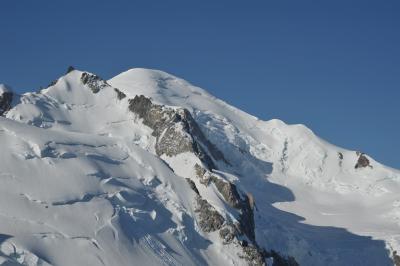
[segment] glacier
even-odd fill
[[[395,265],[400,265],[400,257],[396,254],[400,249],[400,171],[384,166],[366,154],[338,147],[320,138],[304,125],[289,125],[277,119],[263,121],[232,106],[184,80],[162,71],[138,68],[128,70],[107,81],[92,73],[70,68],[67,73],[42,90],[19,95],[4,85],[0,86],[0,144],[2,148],[0,163],[0,265]]]

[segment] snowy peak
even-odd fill
[[[94,132],[101,135],[101,128],[112,122],[120,120],[126,120],[126,116],[120,112],[122,107],[118,103],[116,91],[105,81],[98,76],[91,73],[77,70],[71,70],[65,75],[52,82],[47,88],[35,93],[26,93],[21,96],[20,103],[7,113],[8,118],[41,127],[48,128],[56,128],[82,132]]]
[[[91,93],[96,94],[101,90],[107,87],[111,87],[102,79],[98,76],[94,74],[73,69],[70,69],[67,74],[54,81],[50,84],[48,88],[45,89],[40,93],[51,96],[58,100],[73,104],[81,104],[86,101],[86,102],[93,98]]]
[[[400,172],[380,164],[367,155],[337,147],[321,139],[304,125],[288,125],[278,119],[263,121],[232,106],[184,80],[162,71],[137,68],[126,71],[107,81],[92,73],[69,68],[67,73],[39,92],[22,94],[18,104],[11,104],[5,89],[3,93],[4,118],[0,116],[0,144],[4,147],[0,164],[0,178],[4,179],[0,202],[16,202],[12,210],[0,203],[0,231],[10,236],[0,247],[0,257],[13,262],[15,252],[19,254],[18,262],[35,261],[32,265],[131,265],[133,260],[139,264],[166,265],[313,265],[392,265],[400,246],[400,211]],[[13,219],[18,219],[18,227],[11,227]],[[32,243],[42,249],[33,248]],[[78,258],[72,254],[83,254]]]
[[[156,103],[174,106],[180,106],[180,103],[186,102],[189,104],[197,98],[214,98],[207,93],[207,92],[200,88],[194,86],[182,79],[162,71],[138,68],[134,68],[120,74],[108,81],[112,86],[121,90],[130,98],[132,98],[136,95],[143,95],[152,99]],[[188,105],[184,107],[192,107]]]

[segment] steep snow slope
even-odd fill
[[[165,264],[203,264],[202,252],[213,258],[213,249],[207,250],[208,242],[193,229],[185,230],[194,226],[191,217],[186,214],[193,209],[191,191],[184,179],[178,177],[160,160],[149,153],[133,144],[127,144],[119,139],[107,137],[40,129],[1,118],[1,143],[3,150],[1,157],[2,180],[1,193],[1,217],[0,230],[3,235],[1,249],[4,259],[30,265],[50,264],[55,265],[122,265]],[[210,259],[209,262],[216,263],[219,261]],[[175,193],[178,187],[181,193]],[[229,251],[224,255],[229,258]]]
[[[49,264],[54,265],[200,265],[209,264],[230,265],[261,264],[264,259],[271,264],[295,263],[271,251],[293,256],[300,265],[392,265],[392,251],[399,250],[400,202],[399,172],[381,165],[366,155],[336,147],[320,139],[303,125],[287,125],[278,120],[262,121],[231,106],[183,80],[161,71],[142,69],[132,69],[106,81],[90,73],[73,70],[39,93],[28,93],[21,96],[20,101],[0,121],[0,142],[3,148],[0,163],[1,192],[0,215],[0,255],[6,261],[29,265]]]
[[[0,163],[2,186],[0,209],[1,255],[4,261],[32,265],[177,265],[226,264],[232,261],[240,261],[235,248],[225,249],[223,253],[217,253],[221,248],[204,237],[195,229],[196,225],[193,220],[195,194],[184,179],[175,175],[163,161],[135,144],[141,141],[136,134],[146,137],[139,125],[132,122],[132,114],[118,109],[117,98],[114,90],[104,90],[95,95],[75,79],[83,73],[75,71],[59,80],[59,84],[44,91],[40,94],[27,94],[22,97],[22,103],[9,112],[8,116],[27,123],[20,123],[0,117],[0,140],[3,148]],[[131,130],[130,139],[124,134]],[[122,134],[114,137],[112,131]],[[114,105],[113,109],[109,110],[109,105]],[[121,118],[123,113],[125,121]]]
[[[369,157],[353,151],[349,151],[333,146],[317,137],[308,129],[301,125],[287,125],[278,120],[262,121],[220,101],[203,90],[193,86],[183,80],[160,71],[151,71],[143,69],[134,69],[123,73],[110,80],[110,84],[121,89],[128,95],[143,94],[162,104],[182,106],[190,110],[209,139],[218,146],[232,163],[239,178],[236,182],[254,194],[263,178],[290,189],[291,196],[284,195],[277,189],[267,188],[255,197],[259,211],[268,216],[271,211],[266,208],[271,202],[279,209],[298,214],[304,218],[308,224],[341,227],[357,234],[386,240],[387,248],[399,249],[399,188],[400,175],[399,171],[382,166]],[[337,249],[346,249],[342,241],[349,242],[351,237],[342,238],[328,237],[326,246],[314,239],[321,237],[318,229],[306,236],[305,241],[316,242],[317,247],[311,247],[296,251],[304,242],[303,238],[296,243],[286,243],[278,244],[277,237],[271,237],[271,232],[260,232],[260,242],[266,241],[267,245],[295,256],[299,260],[311,264],[315,258],[309,258],[308,253],[320,249],[324,257],[328,257],[330,248]],[[360,157],[368,158],[369,166],[355,168]],[[360,254],[362,246],[354,245],[354,252]],[[288,227],[297,227],[297,220]],[[285,218],[280,223],[286,224],[289,220]],[[294,232],[295,237],[305,232]],[[256,180],[250,180],[250,176],[257,176]],[[334,252],[331,257],[341,257]],[[364,256],[364,264],[369,262]],[[297,246],[293,251],[291,245]],[[264,164],[270,164],[271,169]],[[265,206],[265,211],[260,211]]]

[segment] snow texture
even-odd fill
[[[255,265],[261,258],[267,265],[278,265],[278,258],[273,256],[272,249],[284,257],[291,256],[301,265],[393,265],[393,252],[400,250],[400,171],[381,165],[366,154],[337,147],[321,139],[303,125],[288,125],[279,120],[263,121],[231,106],[186,81],[161,71],[145,69],[131,69],[107,81],[90,73],[72,69],[41,92],[23,94],[0,119],[0,265]],[[141,94],[162,110],[154,119],[168,120],[168,128],[173,128],[173,133],[150,127],[150,123],[129,108],[130,101]],[[182,139],[195,145],[213,161],[208,164],[192,149],[174,149],[173,153],[157,152],[156,147],[163,134],[167,134],[170,145],[179,145]],[[167,115],[188,112],[191,125],[188,130],[184,120],[174,120]],[[211,222],[204,226],[204,213]],[[0,85],[0,95],[8,89]],[[267,255],[261,256],[258,250],[265,250]],[[212,156],[218,150],[222,157]],[[197,126],[201,133],[192,133]]]

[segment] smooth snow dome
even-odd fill
[[[244,244],[268,251],[264,258],[268,265],[273,265],[272,249],[284,256],[291,256],[301,265],[393,265],[393,252],[400,250],[400,172],[379,163],[368,155],[331,145],[303,125],[288,125],[279,120],[263,121],[230,105],[182,79],[161,71],[146,69],[131,69],[105,81],[90,73],[74,70],[56,80],[51,86],[38,92],[24,93],[0,121],[0,244],[0,263],[7,265],[250,265],[256,260],[249,257]],[[208,201],[207,215],[218,213],[224,221],[220,228],[205,232],[198,198]],[[147,116],[141,117],[131,109],[132,99],[142,94],[158,107],[142,110]],[[221,234],[222,229],[234,225],[254,231],[254,241],[245,233],[237,233],[228,242]],[[166,136],[170,137],[165,144],[181,146],[175,154],[160,154],[157,146]],[[156,119],[160,128],[170,114],[174,114],[166,130],[157,135],[147,119]],[[242,225],[245,199],[253,203],[247,223]],[[208,169],[204,162],[205,155],[211,157],[215,167]],[[240,208],[233,206],[231,197],[242,202]],[[196,148],[186,145],[190,140],[197,144]],[[215,157],[216,150],[222,154],[223,159]],[[146,108],[147,101],[139,108]],[[182,108],[189,110],[190,116]]]

